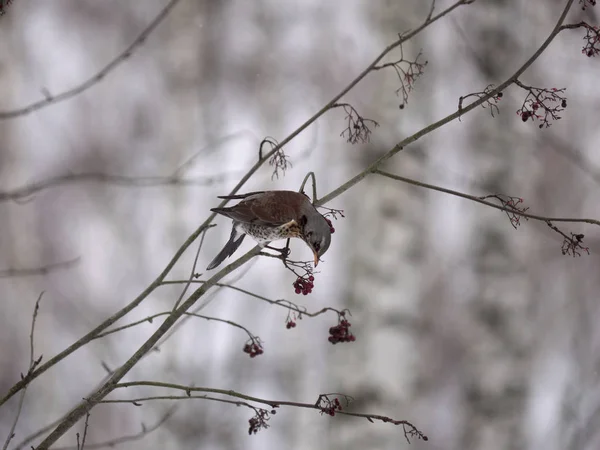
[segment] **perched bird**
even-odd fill
[[[240,203],[232,207],[214,208],[210,210],[233,219],[233,226],[229,240],[221,251],[208,266],[207,270],[213,269],[234,253],[241,244],[246,234],[250,236],[263,247],[272,241],[290,238],[301,238],[313,252],[315,267],[318,263],[319,259],[329,248],[331,238],[330,225],[323,216],[319,213],[305,194],[293,191],[276,190],[272,191],[251,192],[246,194],[217,197],[223,199],[242,199]]]

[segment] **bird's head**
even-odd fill
[[[322,215],[315,211],[316,215],[311,215],[305,222],[303,228],[303,239],[311,249],[314,255],[314,264],[317,266],[319,259],[329,248],[331,241],[331,235],[330,226]]]

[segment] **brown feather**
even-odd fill
[[[314,209],[311,204],[309,199],[304,194],[292,191],[267,191],[247,195],[241,202],[234,206],[222,208],[213,208],[212,211],[219,213],[239,222],[258,225],[262,225],[275,227],[280,226],[293,220],[300,221],[301,216],[306,213],[307,208]]]

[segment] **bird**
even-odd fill
[[[232,219],[233,225],[229,240],[218,254],[208,266],[206,270],[211,270],[217,267],[237,250],[246,235],[250,236],[262,247],[273,241],[290,238],[298,238],[304,241],[312,251],[314,256],[314,265],[317,266],[320,257],[328,250],[331,240],[331,234],[330,223],[317,210],[305,194],[299,192],[283,190],[252,192],[244,194],[222,196],[217,198],[232,200],[242,200],[237,204],[231,207],[211,208],[212,211]]]

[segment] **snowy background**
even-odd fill
[[[292,275],[275,260],[262,257],[227,277],[241,287],[269,298],[293,300],[313,311],[326,306],[351,309],[355,343],[332,346],[327,342],[328,328],[337,323],[333,314],[302,320],[294,330],[285,329],[286,311],[229,289],[217,290],[202,313],[241,323],[264,340],[265,354],[252,360],[241,351],[247,335],[225,324],[192,319],[132,370],[125,380],[149,380],[230,389],[269,399],[314,402],[321,392],[343,392],[356,398],[352,409],[409,420],[429,436],[429,442],[406,443],[400,427],[348,417],[326,417],[313,410],[283,408],[270,420],[271,428],[248,437],[249,410],[200,400],[178,401],[173,417],[153,432],[118,446],[124,449],[486,449],[595,449],[600,447],[600,331],[595,326],[600,314],[600,230],[591,225],[567,224],[561,229],[584,234],[592,255],[574,258],[560,254],[562,238],[541,222],[528,221],[515,231],[503,212],[373,175],[327,205],[345,210],[310,296],[295,296]],[[266,135],[282,140],[350,82],[401,32],[419,27],[430,6],[423,0],[235,1],[181,0],[141,47],[99,83],[74,98],[0,124],[0,192],[68,173],[99,172],[128,176],[169,176],[183,164],[185,179],[217,178],[206,184],[136,188],[89,182],[45,189],[24,202],[0,201],[0,270],[38,267],[79,257],[77,264],[41,276],[0,277],[0,393],[5,393],[28,369],[30,319],[37,296],[44,291],[36,328],[36,355],[48,360],[137,296],[163,269],[178,248],[256,160],[258,144]],[[411,145],[385,165],[386,171],[478,195],[501,193],[523,197],[533,213],[551,216],[600,218],[599,61],[580,55],[583,31],[566,31],[520,79],[531,86],[566,87],[569,105],[562,119],[543,131],[515,115],[526,94],[514,86],[504,93],[497,118],[481,107]],[[379,124],[368,144],[351,145],[339,136],[345,125],[343,111],[332,110],[285,148],[294,166],[282,178],[271,180],[272,169],[266,164],[241,190],[297,189],[307,171],[315,171],[320,196],[333,190],[404,138],[455,111],[459,97],[505,80],[533,54],[554,27],[565,1],[481,0],[453,12],[404,46],[405,57],[414,58],[421,49],[429,63],[403,111],[397,96],[398,80],[392,70],[372,73],[343,99]],[[7,111],[67,90],[90,78],[130,44],[164,7],[166,1],[18,0],[0,18],[0,110]],[[108,368],[118,368],[162,322],[156,320],[88,344],[30,385],[11,447],[66,413],[102,380]],[[91,413],[87,442],[91,444],[134,434],[156,423],[174,403],[166,401],[133,405],[99,405]],[[162,286],[120,324],[171,309],[182,288]],[[229,236],[229,220],[217,218],[200,255],[199,269],[204,269]],[[17,396],[0,408],[0,438],[3,442],[15,417]],[[187,279],[194,256],[193,245],[167,278]],[[575,3],[566,22],[598,22],[595,9],[582,10]],[[59,441],[59,446],[74,446],[81,422]],[[294,254],[309,260],[310,250],[295,243]],[[112,393],[111,398],[128,398],[134,391]],[[438,0],[436,12],[450,6],[449,0]]]

